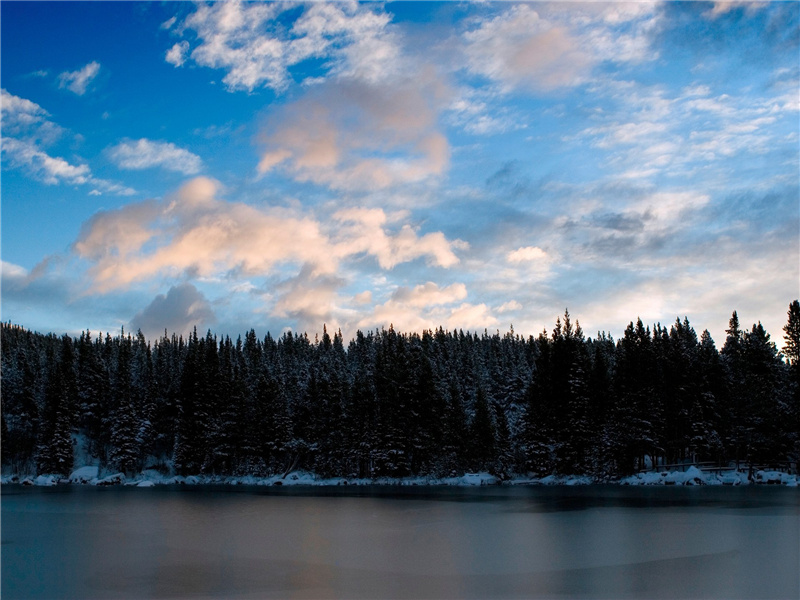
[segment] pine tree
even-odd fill
[[[789,364],[789,378],[792,389],[788,392],[789,411],[789,422],[794,424],[787,440],[793,447],[793,456],[796,461],[800,456],[800,301],[794,300],[789,307],[787,324],[783,327],[785,343],[784,352]]]
[[[73,466],[73,445],[71,436],[73,419],[77,393],[73,368],[74,356],[72,339],[66,335],[61,338],[61,349],[59,357],[54,364],[46,387],[45,404],[42,426],[39,432],[37,466],[39,473],[69,475]]]
[[[483,388],[478,388],[477,393],[474,413],[470,427],[470,454],[473,469],[483,471],[492,469],[497,453],[497,427],[494,412],[491,408],[489,401]]]
[[[134,388],[132,378],[132,341],[130,337],[120,340],[116,373],[117,377],[113,391],[116,405],[113,411],[109,458],[110,466],[114,469],[129,475],[136,471],[140,464],[140,446],[137,437],[139,430],[139,422],[134,394]]]

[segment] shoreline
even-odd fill
[[[800,487],[800,476],[779,471],[757,470],[750,480],[747,471],[727,471],[723,474],[702,471],[693,466],[684,471],[655,471],[640,473],[616,480],[601,480],[588,476],[573,476],[519,477],[503,480],[488,473],[469,473],[456,477],[362,478],[348,478],[342,477],[322,478],[311,472],[297,471],[284,476],[276,475],[267,477],[245,476],[201,475],[178,476],[166,475],[154,470],[145,470],[129,478],[122,473],[114,473],[101,476],[97,466],[84,466],[73,471],[69,477],[48,474],[36,476],[2,475],[0,484],[46,487],[68,484],[72,485],[150,487],[158,485],[197,485],[310,486],[323,487],[346,486],[416,486],[471,487],[506,486],[580,486],[603,485],[638,486],[701,486],[706,485],[729,486],[754,485],[776,485],[784,487]]]

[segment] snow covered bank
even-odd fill
[[[469,473],[456,477],[362,478],[323,478],[306,471],[295,471],[286,476],[276,475],[268,477],[204,475],[181,476],[165,475],[156,470],[147,470],[129,478],[121,473],[101,474],[97,466],[85,466],[75,470],[67,479],[52,475],[42,475],[35,477],[3,476],[0,480],[2,484],[20,483],[25,485],[50,486],[66,483],[106,486],[121,485],[143,487],[151,487],[157,485],[200,485],[204,484],[227,485],[288,486],[365,486],[369,485],[418,486],[426,485],[472,487],[500,485],[590,485],[598,483],[616,483],[622,485],[676,485],[683,486],[706,485],[740,485],[761,484],[797,487],[800,482],[798,476],[776,471],[758,470],[750,479],[747,472],[730,470],[716,472],[702,471],[693,466],[684,471],[659,471],[640,473],[612,482],[600,482],[589,476],[562,476],[552,475],[540,478],[518,477],[503,481],[488,473]]]
[[[666,471],[641,473],[621,479],[619,483],[623,485],[747,485],[751,483],[760,484],[773,484],[798,487],[798,476],[776,471],[769,471],[759,470],[754,473],[751,480],[747,471],[726,470],[722,471],[702,471],[693,466],[684,471]]]

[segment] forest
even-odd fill
[[[70,474],[78,439],[105,471],[131,474],[154,468],[166,473],[269,476],[303,469],[325,477],[451,476],[484,470],[505,479],[516,475],[583,474],[600,481],[613,480],[643,469],[649,459],[664,464],[707,462],[717,465],[795,467],[800,453],[800,302],[790,303],[782,353],[760,323],[744,329],[734,311],[719,351],[707,330],[698,335],[685,317],[668,327],[631,322],[617,341],[603,332],[588,338],[567,311],[549,332],[523,338],[512,329],[505,334],[436,330],[411,334],[385,329],[361,333],[346,343],[340,332],[315,338],[295,333],[258,338],[253,330],[237,339],[193,332],[186,338],[167,334],[151,343],[142,335],[42,335],[9,323],[2,324],[2,464],[4,474]]]

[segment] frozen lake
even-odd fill
[[[2,487],[2,598],[452,598],[800,598],[800,492],[780,487],[631,488],[616,486],[566,487],[438,488],[425,487],[311,488],[216,487],[101,488],[70,486],[35,488],[7,485]]]

